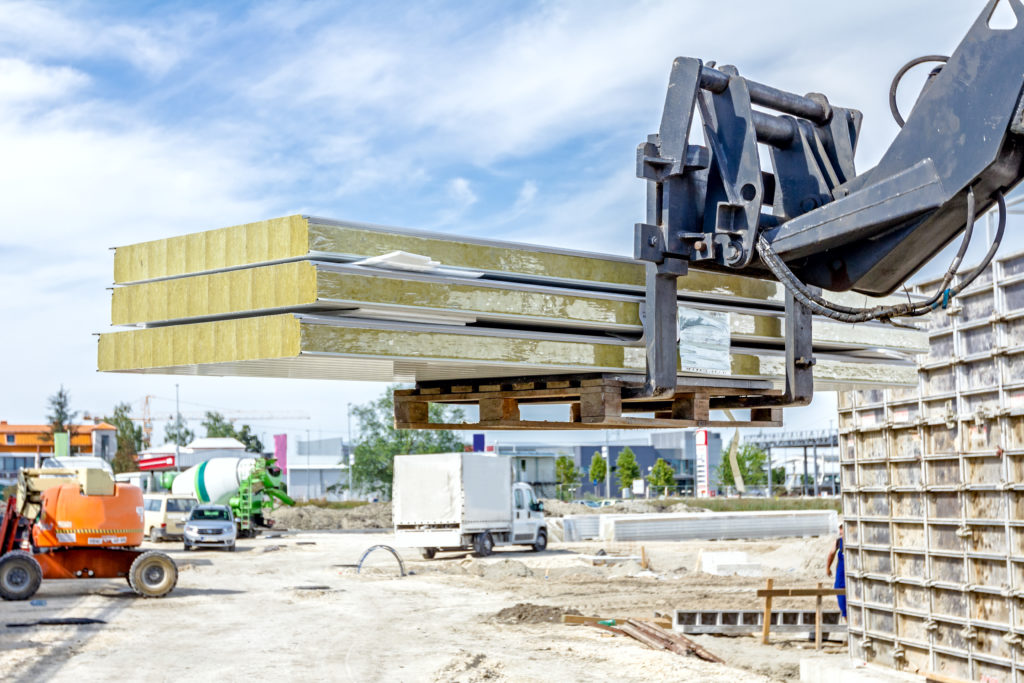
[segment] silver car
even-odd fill
[[[195,547],[225,548],[229,551],[234,551],[236,546],[236,526],[230,507],[223,505],[199,505],[192,510],[184,526],[184,549],[188,551]]]

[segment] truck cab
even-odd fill
[[[544,536],[544,542],[546,546],[546,524],[543,513],[543,506],[536,498],[532,487],[525,483],[514,483],[513,488],[513,504],[512,533],[514,542],[527,542],[533,545],[540,534]],[[544,534],[539,533],[544,530]]]

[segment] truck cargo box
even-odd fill
[[[512,497],[511,465],[507,458],[477,453],[445,453],[435,454],[396,456],[394,462],[393,516],[396,528],[411,526],[442,526],[459,525],[466,531],[476,528],[492,529],[508,527],[511,523]]]

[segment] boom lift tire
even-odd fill
[[[474,554],[479,557],[485,557],[492,554],[494,545],[493,540],[489,532],[482,532],[474,536],[473,543]]]
[[[134,560],[129,571],[129,584],[136,593],[144,597],[162,597],[170,592],[175,587],[178,576],[177,567],[171,558],[162,552],[152,551],[147,551]]]
[[[42,570],[38,562],[30,553],[19,550],[13,550],[0,557],[0,596],[5,600],[26,600],[36,593],[41,583],[42,577]]]
[[[536,541],[532,546],[533,551],[537,552],[541,552],[545,550],[547,546],[547,536],[545,531],[539,531],[537,536]]]

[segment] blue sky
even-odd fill
[[[304,381],[97,375],[94,333],[108,329],[113,246],[300,212],[330,217],[591,250],[630,253],[633,223],[643,218],[644,186],[634,175],[635,145],[658,126],[671,59],[680,54],[736,64],[744,75],[794,92],[824,92],[836,103],[865,112],[858,163],[863,170],[875,162],[896,132],[886,102],[889,78],[911,56],[952,51],[984,3],[897,2],[823,3],[808,0],[783,3],[725,2],[320,3],[316,2],[0,2],[0,242],[3,333],[0,337],[0,420],[40,421],[49,395],[62,383],[70,390],[75,408],[103,415],[118,401],[137,401],[147,393],[169,399],[180,382],[184,407],[307,412],[309,422],[255,422],[257,432],[344,433],[346,403],[361,403],[380,393],[381,385]],[[824,426],[831,403],[826,396],[816,408],[792,413],[793,426]],[[909,77],[902,100],[905,112],[917,84]],[[166,414],[173,406],[163,399],[154,405]]]

